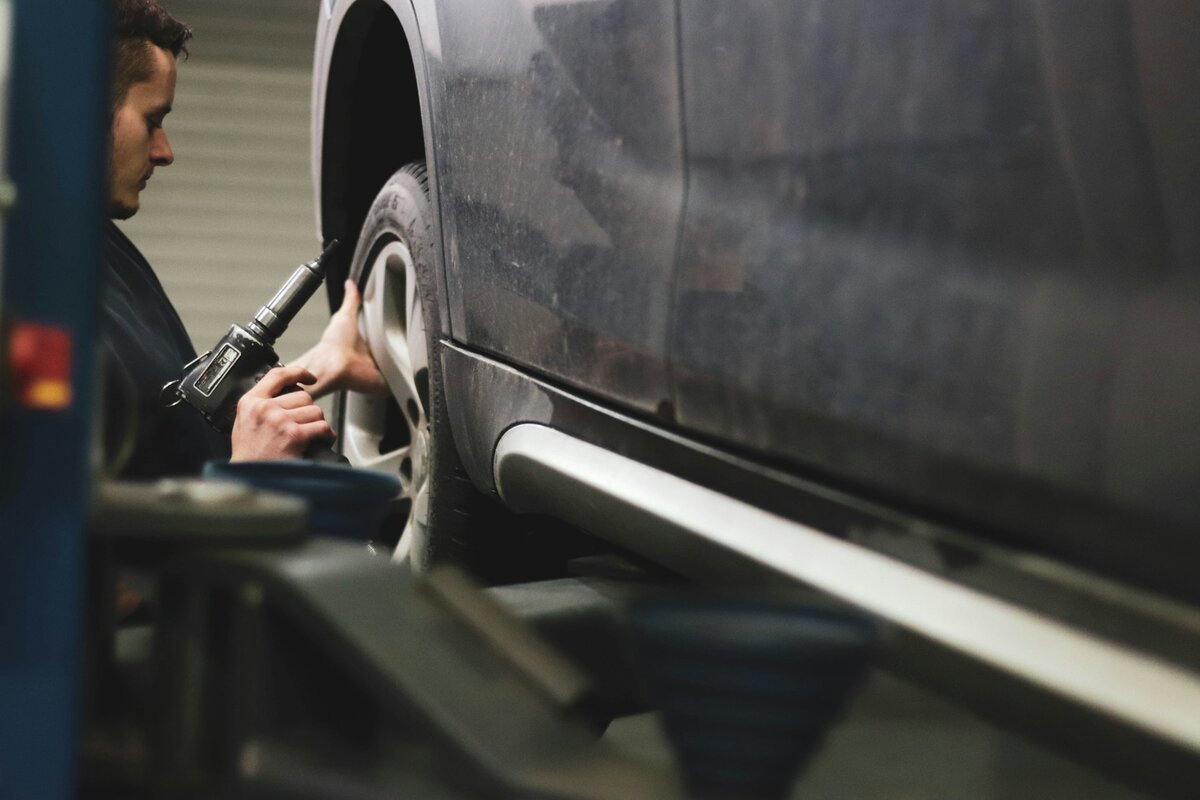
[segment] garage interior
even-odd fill
[[[1200,789],[1200,752],[1186,742],[1154,740],[1040,691],[988,689],[991,706],[964,700],[979,687],[1005,684],[1004,676],[961,667],[961,693],[930,686],[919,673],[959,671],[896,630],[811,589],[776,581],[762,591],[717,597],[721,610],[757,609],[759,623],[788,608],[849,623],[862,646],[808,663],[805,680],[764,701],[738,679],[770,683],[774,665],[758,675],[750,629],[740,647],[687,615],[713,598],[666,575],[580,559],[571,578],[484,588],[454,569],[413,576],[369,555],[365,543],[313,535],[304,503],[294,497],[196,482],[138,487],[100,478],[94,465],[96,228],[104,156],[93,144],[105,124],[106,17],[91,3],[63,3],[80,23],[58,30],[53,4],[12,1],[12,56],[7,155],[17,200],[5,210],[0,314],[5,352],[0,400],[0,798],[130,797],[411,798],[534,797],[591,798],[676,797],[880,800],[1196,797]],[[209,347],[274,293],[290,269],[316,257],[310,118],[313,36],[322,0],[173,0],[169,9],[196,29],[170,121],[178,162],[151,185],[145,211],[121,226],[153,263],[198,348]],[[659,667],[651,641],[675,641],[638,627],[663,608],[673,633],[697,631],[700,651],[679,656],[698,674],[711,654],[714,683],[689,696],[690,671]],[[330,315],[323,288],[299,313],[277,349],[286,364],[320,336]],[[736,793],[707,793],[694,776],[726,758],[738,769],[766,775]],[[155,615],[118,623],[107,597],[130,579],[155,599]],[[64,405],[26,404],[24,389],[41,368],[68,387]],[[1162,628],[1200,638],[1200,623],[1190,607],[1167,604]],[[758,729],[736,725],[708,704],[759,710]],[[738,753],[783,749],[783,770]],[[40,348],[30,373],[13,341]],[[802,703],[806,686],[818,686],[832,701]],[[784,724],[756,703],[788,709]]]

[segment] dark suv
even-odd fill
[[[989,676],[974,693],[1070,707],[1058,734],[1092,748],[1140,773],[1195,764],[1200,747],[1200,612],[1200,3],[1132,0],[323,0],[314,83],[313,150],[320,235],[357,243],[340,268],[364,287],[363,328],[394,396],[344,398],[339,411],[341,440],[353,463],[397,471],[406,486],[395,553],[420,568],[445,555],[488,568],[534,558],[506,513],[548,516],[698,582],[798,581],[875,613],[935,657],[912,669],[936,683],[955,686],[965,671]]]

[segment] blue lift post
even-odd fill
[[[89,447],[94,411],[94,363],[108,104],[108,52],[111,8],[101,0],[15,0],[13,75],[8,120],[8,173],[17,187],[17,201],[6,221],[1,304],[4,325],[35,324],[70,341],[69,396],[61,407],[23,403],[13,390],[0,391],[0,799],[49,800],[75,796],[85,531],[90,486]]]

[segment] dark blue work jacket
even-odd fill
[[[105,448],[110,458],[119,452],[126,437],[133,436],[132,452],[119,477],[130,479],[150,479],[167,476],[198,474],[205,460],[230,457],[229,439],[215,430],[194,410],[186,405],[164,408],[158,396],[162,385],[178,377],[182,367],[196,357],[195,350],[177,313],[148,262],[129,239],[110,221],[106,227],[103,255],[105,265],[100,318],[100,330],[107,353],[104,428]]]

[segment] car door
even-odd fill
[[[572,1],[568,0],[475,0],[438,4],[441,49],[438,90],[444,99],[444,125],[435,131],[453,336],[459,341],[555,379],[639,409],[654,410],[667,395],[666,354],[668,307],[682,201],[682,151],[680,140],[675,7],[671,0]]]
[[[1127,3],[912,0],[715,0],[681,5],[681,46],[689,186],[672,341],[679,424],[822,478],[1022,542],[1187,591],[1200,511],[1200,362],[1195,221],[1197,115],[1196,44],[1195,5]]]

